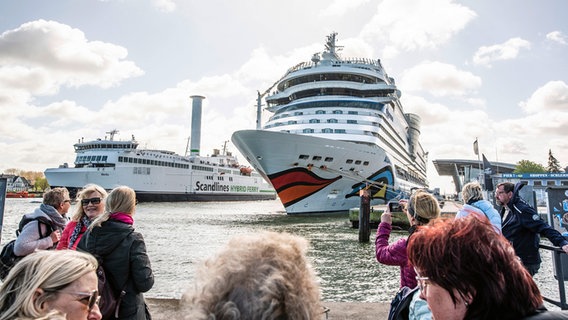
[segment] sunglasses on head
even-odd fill
[[[95,204],[95,205],[100,203],[101,202],[101,198],[99,197],[94,197],[96,198],[82,199],[81,201],[82,205],[88,205],[90,203]]]

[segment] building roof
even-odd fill
[[[464,184],[468,182],[464,173],[470,171],[466,169],[480,170],[477,172],[484,170],[483,163],[477,160],[453,159],[438,159],[432,161],[437,171],[440,176],[451,176],[454,183],[456,193],[460,192],[462,188],[462,183]],[[491,175],[507,173],[512,173],[517,165],[499,162],[490,162],[491,168]]]
[[[456,169],[462,173],[465,167],[471,167],[476,168],[480,167],[483,168],[483,163],[477,160],[453,159],[439,159],[437,160],[433,160],[433,163],[437,171],[440,176],[453,176]],[[490,162],[492,170],[492,174],[507,173],[512,173],[517,165],[499,162]]]

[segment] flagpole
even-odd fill
[[[478,143],[478,139],[476,136],[476,140],[475,140],[473,145],[474,149],[474,153],[478,156],[478,170],[479,168],[478,180],[483,187],[484,185],[481,178],[482,173],[481,168],[481,161],[479,153]]]

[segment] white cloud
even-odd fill
[[[9,82],[15,72],[28,75],[28,81],[10,82],[15,89],[30,90],[36,93],[53,94],[62,85],[76,87],[84,85],[94,85],[104,87],[108,87],[116,85],[125,79],[144,74],[132,61],[124,60],[128,54],[125,48],[112,44],[96,41],[88,41],[82,31],[54,21],[38,20],[23,24],[18,28],[4,32],[0,37],[0,64],[3,82]]]
[[[349,11],[362,5],[369,2],[371,0],[334,0],[331,4],[322,10],[319,15],[322,17],[339,16],[344,16]]]
[[[436,96],[448,96],[446,95],[461,96],[475,91],[481,86],[482,82],[481,78],[466,71],[459,70],[454,66],[449,64],[438,62],[430,62],[426,61],[404,72],[400,86],[406,90],[416,90],[425,91]]]
[[[530,49],[531,45],[529,41],[522,39],[517,37],[510,39],[503,43],[490,46],[483,46],[478,49],[473,58],[473,62],[478,65],[482,65],[487,67],[491,67],[491,63],[495,61],[502,60],[508,60],[515,59],[519,54],[520,50],[525,49]]]
[[[546,39],[563,45],[567,45],[568,43],[567,37],[560,31],[554,31],[552,32],[551,32],[546,35]]]
[[[174,11],[177,7],[175,1],[169,0],[152,0],[153,3],[160,11],[165,12],[170,12]]]
[[[385,44],[383,58],[391,58],[400,51],[410,51],[435,48],[446,42],[453,36],[464,28],[471,21],[476,17],[476,13],[467,7],[449,0],[434,0],[430,1],[412,0],[386,0],[379,3],[376,14],[360,33],[361,37],[368,39],[373,39]]]
[[[555,110],[564,112],[568,110],[568,85],[563,81],[550,81],[535,91],[527,101],[520,103],[521,108],[528,113],[537,113],[551,111]]]

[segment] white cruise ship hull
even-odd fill
[[[391,157],[379,146],[323,138],[311,136],[261,130],[243,130],[233,133],[232,142],[248,160],[251,165],[269,181],[275,189],[288,214],[311,213],[343,212],[360,205],[359,191],[368,187],[372,197],[372,204],[384,203],[404,192],[394,172]]]

